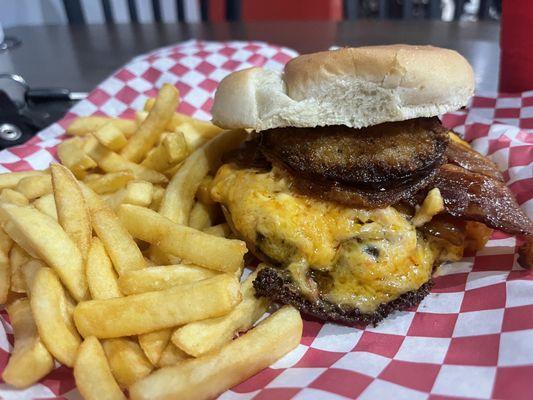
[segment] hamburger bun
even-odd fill
[[[216,93],[212,110],[213,122],[223,128],[248,128],[258,131],[283,127],[311,127],[335,125],[343,125],[354,128],[361,128],[386,122],[399,121],[421,117],[429,117],[456,110],[466,105],[474,90],[474,73],[468,62],[458,53],[452,50],[428,46],[392,45],[340,49],[299,56],[290,61],[282,72],[257,68],[252,68],[232,73],[222,81]]]

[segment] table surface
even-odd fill
[[[496,91],[497,87],[499,59],[499,24],[494,22],[448,22],[421,20],[414,21],[404,20],[400,21],[361,20],[357,21],[329,22],[250,22],[187,24],[154,24],[18,27],[6,29],[6,35],[15,36],[23,41],[20,47],[0,54],[0,72],[12,72],[22,74],[32,87],[65,87],[75,91],[89,91],[110,74],[133,57],[159,47],[194,38],[206,40],[260,40],[290,47],[301,53],[307,53],[326,49],[333,45],[344,46],[355,46],[397,43],[428,44],[455,49],[465,56],[474,67],[478,92]]]

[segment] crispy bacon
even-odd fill
[[[484,175],[502,182],[504,181],[503,177],[496,164],[473,149],[460,144],[452,140],[449,143],[445,153],[448,163],[456,165],[469,171]]]
[[[502,182],[481,174],[473,172],[452,164],[446,164],[439,169],[434,181],[428,187],[438,187],[444,200],[445,212],[453,216],[481,222],[492,228],[500,230],[507,233],[521,235],[533,235],[533,225],[527,216],[519,206],[507,186]]]

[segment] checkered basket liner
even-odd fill
[[[485,249],[458,262],[444,265],[437,271],[434,288],[419,306],[403,312],[396,312],[376,327],[359,329],[305,320],[302,343],[292,352],[267,369],[221,395],[220,399],[310,399],[433,399],[470,398],[533,399],[533,275],[516,264],[517,239],[496,231]],[[60,121],[41,132],[27,144],[0,152],[1,171],[14,171],[46,168],[55,156],[55,147],[64,137],[64,129],[76,116],[92,114],[129,117],[166,82],[175,84],[183,97],[178,111],[203,119],[209,119],[214,91],[222,78],[232,71],[252,66],[279,69],[296,54],[293,50],[260,42],[211,42],[189,41],[135,58],[103,82]],[[465,137],[475,149],[488,156],[499,165],[511,190],[531,218],[533,213],[533,91],[519,94],[477,95],[467,109],[443,116],[443,123]],[[70,368],[59,366],[39,383],[23,391],[14,390],[0,381],[0,399],[79,399]],[[0,331],[0,371],[6,365],[13,342],[11,327],[3,310],[1,314],[3,327]]]

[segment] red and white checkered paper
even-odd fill
[[[519,267],[516,262],[517,239],[501,233],[495,233],[485,249],[456,263],[444,265],[437,271],[434,289],[419,306],[407,311],[394,313],[376,327],[369,327],[364,330],[305,320],[303,340],[298,348],[272,366],[222,395],[220,399],[328,399],[429,399],[468,398],[533,399],[533,274]],[[183,98],[179,111],[208,120],[214,92],[222,77],[235,70],[257,65],[279,69],[297,53],[289,49],[258,42],[229,42],[221,43],[190,41],[136,58],[97,87],[86,100],[79,103],[58,123],[46,129],[27,144],[0,153],[1,170],[8,171],[45,168],[54,159],[55,147],[64,137],[64,128],[78,115],[132,116],[163,83],[170,82],[178,87]],[[519,94],[492,96],[476,96],[467,110],[448,114],[443,117],[444,124],[465,136],[475,149],[488,156],[499,165],[509,186],[531,218],[533,213],[533,91]],[[24,391],[17,391],[0,382],[0,397],[7,399],[79,399],[71,372],[67,367],[60,366],[38,384]],[[0,333],[0,371],[6,363],[13,344],[11,330],[3,312]]]

